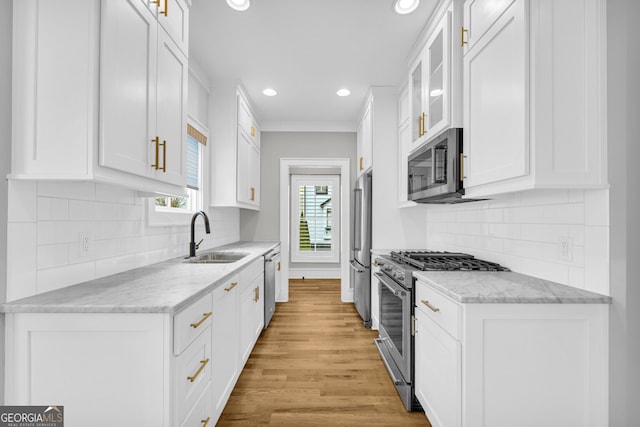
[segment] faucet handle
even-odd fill
[[[197,243],[195,244],[195,248],[198,249],[199,249],[200,244],[202,243],[204,239],[202,239]]]

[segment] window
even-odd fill
[[[293,262],[339,262],[339,218],[334,218],[334,212],[339,212],[340,179],[339,175],[292,175],[291,180],[292,210],[291,257]]]
[[[196,211],[203,209],[204,203],[202,190],[204,178],[204,167],[205,149],[207,141],[206,131],[201,127],[190,121],[187,128],[186,168],[187,182],[186,193],[185,197],[157,197],[150,213],[149,221],[150,225],[168,225],[174,223],[182,224],[185,220],[181,219],[174,220],[168,217],[177,214],[191,214]]]

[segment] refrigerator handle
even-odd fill
[[[362,189],[357,188],[353,190],[353,232],[352,251],[359,251],[363,248],[360,247],[362,238]]]

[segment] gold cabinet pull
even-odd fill
[[[151,3],[155,3],[158,8],[160,7],[160,0],[152,0]]]
[[[238,285],[238,282],[232,282],[229,287],[224,288],[224,290],[228,292],[232,290],[232,289]]]
[[[411,335],[414,336],[415,336],[416,331],[415,326],[416,318],[413,314],[411,317]]]
[[[168,0],[165,0],[164,5],[164,11],[163,9],[160,13],[164,15],[166,18],[168,15]],[[158,1],[158,7],[159,5],[159,0]]]
[[[211,419],[211,417],[207,417],[206,419],[202,420],[201,419],[202,427],[207,427],[207,426],[209,423]]]
[[[162,168],[160,168],[162,171],[166,173],[166,157],[167,151],[166,144],[167,144],[166,140],[163,140],[163,143],[162,143],[158,145],[163,147],[163,164]]]
[[[277,271],[280,271],[281,269],[281,264],[279,261],[277,264]]]
[[[363,157],[361,156],[359,160],[359,170],[362,171],[363,169]]]
[[[424,116],[424,114],[421,114],[418,118],[418,122],[419,128],[418,137],[422,137],[423,135]]]
[[[187,378],[190,382],[194,382],[199,375],[205,367],[209,362],[210,359],[208,358],[204,360],[201,360],[200,362],[201,364],[199,368],[193,376],[188,376]]]
[[[468,44],[466,40],[465,39],[465,33],[468,33],[468,30],[463,27],[461,27],[461,47],[464,47],[465,44]]]
[[[249,200],[254,201],[255,201],[255,188],[253,187],[251,187],[251,199]]]
[[[427,300],[421,300],[421,302],[431,310],[434,312],[439,312],[440,310],[440,309],[434,306]]]
[[[461,155],[460,158],[460,180],[463,180],[467,178],[464,172],[464,159],[467,157],[463,155]]]
[[[255,296],[253,300],[256,302],[258,302],[260,298],[259,295],[259,287],[254,288]]]
[[[197,322],[195,323],[191,323],[190,326],[194,328],[198,328],[204,321],[212,315],[212,312],[206,312],[208,313],[203,313],[203,317]]]
[[[251,126],[251,136],[254,137],[255,135],[255,127],[253,126]]]
[[[151,141],[155,143],[155,164],[153,164],[150,166],[156,169],[154,170],[158,170],[159,168],[159,138],[157,135],[155,138],[151,140]]]

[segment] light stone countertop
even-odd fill
[[[460,303],[554,303],[577,304],[610,304],[612,300],[611,296],[606,296],[534,277],[512,272],[456,271],[418,271],[413,273],[414,277],[427,283],[452,299]]]
[[[248,265],[281,243],[272,242],[239,242],[201,251],[198,255],[213,251],[248,252],[249,254],[237,262],[222,264],[186,263],[183,257],[177,258],[86,282],[0,305],[0,312],[11,313],[176,313],[211,291]]]

